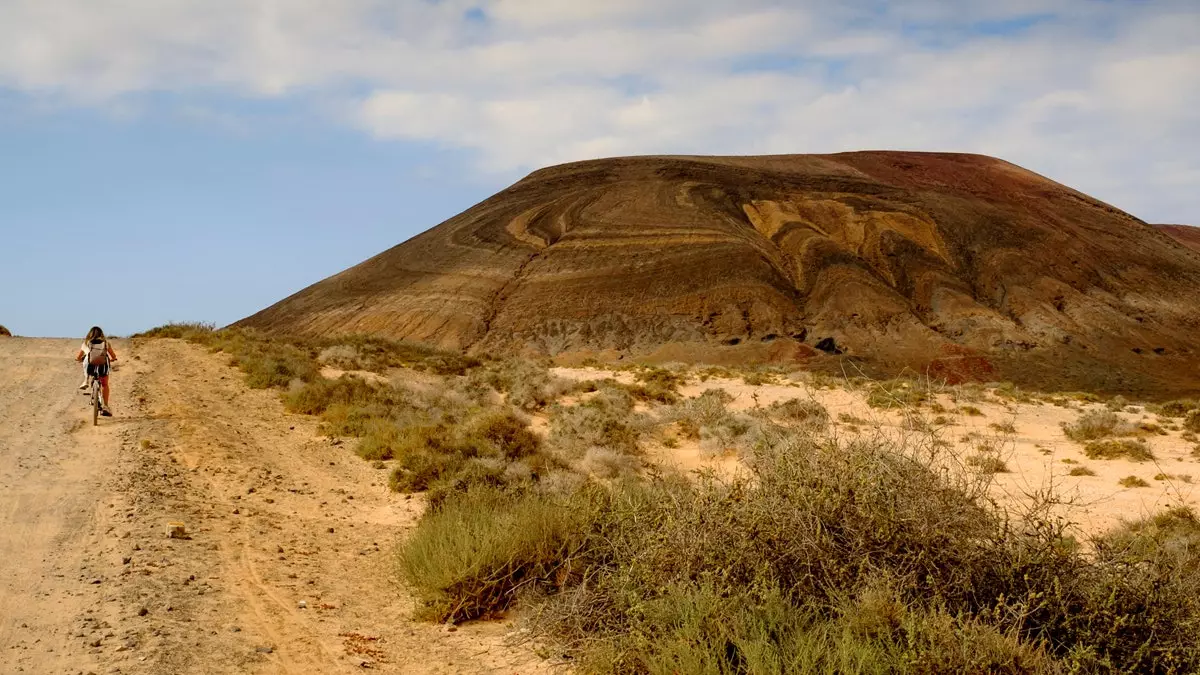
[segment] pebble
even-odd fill
[[[302,609],[306,609],[307,607],[307,602],[303,600],[300,600],[298,604],[298,608]]]

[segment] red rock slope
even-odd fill
[[[1181,225],[1174,225],[1160,224],[1154,226],[1157,228],[1190,249],[1200,253],[1200,227]]]

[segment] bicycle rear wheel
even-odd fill
[[[101,392],[100,386],[98,380],[93,380],[92,389],[93,426],[98,426],[98,419],[100,410]]]

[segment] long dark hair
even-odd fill
[[[88,332],[85,338],[85,343],[89,343],[96,339],[106,340],[103,330],[97,326],[93,326]]]

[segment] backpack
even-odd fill
[[[89,344],[88,363],[94,366],[101,366],[107,364],[108,360],[108,349],[107,342],[102,339],[96,339]]]

